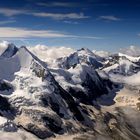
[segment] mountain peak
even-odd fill
[[[92,54],[93,56],[93,52],[86,48],[82,48],[76,51],[79,52],[83,52],[87,54]]]
[[[19,48],[16,54],[11,57],[7,58],[9,59],[3,59],[5,58],[1,57],[0,62],[0,68],[1,66],[0,73],[0,77],[3,79],[9,80],[9,81],[13,80],[16,72],[21,72],[21,70],[23,74],[29,73],[31,72],[32,74],[33,69],[37,68],[35,67],[45,68],[47,67],[41,60],[34,55],[24,46],[24,47]]]
[[[68,69],[72,67],[74,68],[77,64],[81,64],[80,65],[84,63],[88,65],[91,65],[95,68],[101,67],[102,65],[100,61],[98,56],[96,56],[93,52],[88,49],[83,48],[79,50],[78,50],[66,57],[65,57],[58,59],[57,58],[57,63],[58,67],[62,67]]]
[[[16,53],[18,50],[18,49],[14,44],[10,43],[9,44],[8,42],[7,47],[5,50],[1,55],[1,57],[3,57],[7,58],[11,57],[16,54]],[[6,41],[5,45],[7,43]]]
[[[84,50],[85,51],[89,49],[86,48],[82,48],[77,51],[83,51]]]
[[[9,58],[10,57],[16,54],[16,53],[18,49],[14,44],[7,41],[2,41],[0,44],[0,56]]]

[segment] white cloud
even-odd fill
[[[63,23],[70,24],[80,24],[76,21],[72,21],[66,20],[62,22],[65,22]]]
[[[16,9],[4,8],[0,8],[0,14],[4,14],[2,15],[7,16],[9,17],[18,15],[23,14],[29,13],[25,10],[21,10],[20,8],[20,10]]]
[[[15,23],[17,21],[15,20],[3,20],[5,21],[0,21],[0,25],[3,25],[11,23]]]
[[[25,28],[21,28],[7,27],[0,27],[0,38],[81,38],[85,39],[83,38],[90,39],[101,39],[100,37],[88,36],[81,36],[75,35],[65,34],[57,31],[47,30],[33,30]]]
[[[106,58],[110,56],[109,55],[112,53],[105,51],[99,51],[93,50],[92,52],[97,55],[101,57],[102,57]]]
[[[103,37],[90,36],[83,36],[71,35],[71,38],[75,38],[84,39],[103,39]]]
[[[40,17],[48,17],[54,19],[60,20],[65,19],[83,19],[88,18],[90,17],[86,16],[82,13],[79,14],[75,13],[61,14],[63,13],[40,13],[36,12],[38,13],[31,13],[32,15]]]
[[[132,45],[130,46],[129,47],[120,49],[119,52],[120,52],[127,55],[131,56],[136,57],[140,56],[140,50],[139,46]]]
[[[47,1],[46,3],[38,2],[40,3],[36,3],[36,5],[48,7],[78,7],[76,6],[80,4],[69,2],[52,2],[48,3]]]
[[[20,28],[8,27],[0,27],[0,37],[3,38],[24,38],[28,37],[26,38],[33,37],[40,37],[44,38],[53,37],[67,37],[67,35],[57,32],[49,30],[32,30],[24,28]]]
[[[89,16],[85,16],[84,13],[55,13],[39,12],[35,12],[30,10],[29,12],[29,10],[17,9],[4,8],[0,8],[0,14],[5,15],[3,16],[11,17],[19,15],[30,15],[38,17],[43,17],[48,18],[46,17],[59,20],[66,19],[82,19],[89,18]]]
[[[71,48],[63,46],[55,47],[57,46],[52,47],[44,45],[39,45],[41,44],[37,45],[33,47],[28,47],[28,49],[42,60],[47,62],[49,63],[53,63],[51,62],[55,59],[69,55],[75,51]]]
[[[98,19],[106,20],[111,21],[117,21],[121,20],[121,19],[115,16],[110,15],[108,16],[100,16]]]

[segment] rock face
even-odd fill
[[[0,106],[0,110],[3,111],[7,111],[11,110],[11,106],[7,99],[7,98],[0,96],[0,104],[1,102]]]
[[[0,90],[1,92],[6,91],[11,91],[9,90],[13,91],[13,86],[9,83],[5,81],[1,80],[0,81]]]

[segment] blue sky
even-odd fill
[[[58,0],[21,0],[23,1],[15,0],[5,0],[0,2],[0,40],[8,40],[18,45],[29,45],[44,44],[50,46],[63,46],[70,47],[78,49],[78,48],[85,47],[91,49],[102,50],[115,51],[120,48],[127,47],[133,45],[140,46],[140,0]]]

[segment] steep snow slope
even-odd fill
[[[33,59],[33,57],[37,58],[31,54],[25,47],[21,47],[17,53],[12,57],[8,58],[0,58],[0,67],[1,67],[0,71],[0,75],[1,79],[9,80],[10,81],[14,80],[14,76],[15,72],[17,72],[21,70],[22,72],[24,69],[24,73],[28,73],[27,74],[31,71],[29,71],[32,66],[35,59]],[[37,60],[41,62],[38,58]]]

